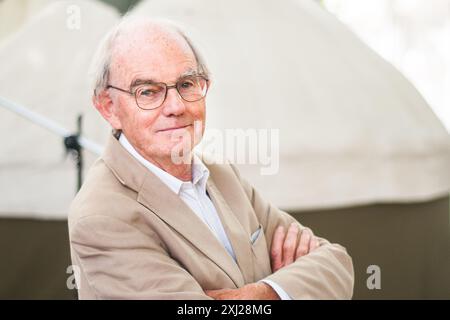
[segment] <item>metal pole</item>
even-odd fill
[[[50,131],[63,138],[66,151],[72,154],[76,163],[77,171],[77,191],[81,188],[82,182],[83,160],[83,148],[84,148],[97,155],[101,155],[103,147],[81,136],[82,132],[82,115],[79,115],[77,121],[77,132],[71,135],[70,131],[51,120],[18,104],[8,100],[0,96],[0,106],[2,106],[14,113]]]
[[[50,131],[63,138],[70,136],[71,132],[57,123],[43,116],[20,105],[16,103],[6,99],[0,96],[0,106],[2,106],[14,113],[21,116],[26,119]],[[101,155],[103,148],[102,146],[83,137],[79,136],[78,139],[80,146],[93,153],[97,155]]]
[[[81,188],[83,180],[82,178],[83,166],[83,149],[81,146],[78,151],[77,158],[78,179],[78,188],[77,192]],[[81,113],[78,117],[77,122],[77,127],[78,131],[77,138],[81,137],[82,131],[82,116]],[[79,145],[79,139],[77,139],[78,143]]]

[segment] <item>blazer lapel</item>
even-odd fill
[[[225,230],[232,245],[240,270],[244,276],[245,283],[249,283],[254,282],[253,261],[252,256],[253,254],[251,246],[250,238],[225,200],[221,192],[217,188],[212,178],[207,180],[207,190],[213,202],[220,217]]]
[[[138,202],[145,206],[178,232],[182,236],[201,251],[228,275],[237,287],[244,285],[244,279],[238,267],[231,256],[228,253],[224,247],[201,219],[171,190],[157,177],[149,171],[138,196]]]
[[[253,270],[251,262],[251,249],[246,234],[210,178],[207,183],[207,189],[217,210],[232,245],[237,258],[237,265],[224,247],[206,225],[178,196],[155,175],[141,164],[127,151],[122,147],[115,137],[111,136],[102,157],[106,164],[121,183],[138,192],[137,201],[150,210],[174,229],[226,273],[237,287],[241,287],[246,283],[245,279],[252,279]]]

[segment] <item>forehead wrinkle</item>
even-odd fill
[[[157,79],[145,77],[139,78],[139,76],[135,76],[131,82],[131,83],[130,87],[139,86],[137,85],[152,83],[159,83],[164,82]],[[199,74],[195,68],[190,67],[176,77],[173,81],[175,83],[181,79],[187,76],[195,75]],[[169,85],[172,83],[167,83],[165,84]]]
[[[183,52],[187,55],[192,56],[195,60],[195,56],[187,42],[179,33],[169,27],[168,27],[145,22],[141,24],[138,23],[128,27],[120,34],[118,36],[113,47],[113,56],[117,55],[117,56],[126,54],[128,55],[139,52],[139,50],[153,50],[156,52],[161,52],[166,51],[171,53],[176,52]]]
[[[171,67],[178,68],[174,64],[167,61],[167,59],[171,59],[178,60],[176,64],[191,64],[191,68],[196,69],[197,63],[194,53],[183,37],[176,32],[168,29],[163,29],[158,26],[158,28],[143,29],[133,32],[129,30],[125,32],[117,39],[113,49],[111,68],[113,73],[123,77],[129,71],[133,74],[133,69],[142,70],[141,64],[148,65],[149,69],[152,65],[166,65],[166,69]],[[150,59],[150,65],[146,60]]]

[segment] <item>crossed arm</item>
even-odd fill
[[[352,259],[343,247],[337,244],[332,244],[325,239],[314,236],[312,231],[298,223],[293,217],[273,206],[261,196],[248,182],[241,178],[239,173],[235,167],[231,165],[243,188],[260,222],[264,228],[266,239],[269,240],[272,269],[273,273],[266,278],[280,286],[293,299],[351,299],[353,294],[354,274]],[[265,283],[259,282],[246,285],[237,289],[229,289],[206,291],[207,295],[215,299],[280,299],[275,291]],[[299,231],[301,238],[297,241]]]
[[[121,220],[107,216],[97,215],[79,220],[71,229],[71,245],[75,258],[74,263],[83,270],[83,281],[80,287],[89,286],[93,292],[79,291],[80,298],[119,299],[278,299],[278,296],[270,286],[262,282],[248,284],[238,289],[229,289],[204,291],[196,280],[162,248],[156,234],[150,236],[156,241],[149,241],[149,235]],[[271,260],[273,273],[266,278],[277,284],[293,299],[342,299],[351,298],[353,286],[353,271],[350,259],[343,248],[330,244],[325,240],[314,236],[303,229],[298,244],[293,245],[298,229],[291,227],[286,233],[281,227],[272,233]],[[147,277],[133,277],[129,274],[145,274]],[[148,270],[164,270],[164,272],[148,273]],[[139,261],[138,264],[130,264],[130,261]]]
[[[273,236],[270,253],[272,270],[273,273],[292,263],[303,256],[313,251],[319,247],[319,241],[310,229],[305,228],[301,231],[296,223],[291,223],[287,231],[283,226],[278,226]],[[228,300],[226,299],[236,300],[240,299],[247,300],[276,300],[281,299],[270,285],[262,282],[248,284],[238,289],[231,289],[209,290],[205,291],[206,294],[216,300]],[[300,240],[297,239],[300,232]]]
[[[248,284],[238,289],[227,289],[204,291],[194,277],[165,251],[157,234],[149,234],[126,222],[109,216],[93,215],[74,221],[70,228],[71,244],[75,259],[74,263],[79,265],[83,271],[83,284],[92,288],[92,293],[96,298],[121,299],[279,299],[276,293],[268,284],[261,282]],[[311,231],[300,224],[291,216],[269,204],[245,181],[241,181],[244,190],[263,229],[270,253],[273,273],[264,279],[277,284],[293,299],[350,299],[353,292],[353,268],[351,259],[344,248],[313,235]],[[131,277],[130,274],[145,274],[146,278],[138,277]],[[148,270],[164,270],[164,272],[148,273]],[[131,265],[130,261],[140,261]]]

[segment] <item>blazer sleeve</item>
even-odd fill
[[[354,273],[352,260],[345,248],[337,244],[333,244],[323,238],[318,237],[319,241],[319,248],[308,254],[298,259],[291,264],[282,268],[265,278],[274,282],[284,289],[292,299],[351,299],[353,294],[354,278]],[[301,231],[304,227],[294,218],[287,213],[275,207],[265,200],[261,196],[246,180],[241,177],[237,169],[232,165],[233,170],[239,179],[242,186],[264,230],[269,252],[270,251],[273,235],[276,229],[279,225],[283,225],[286,230],[292,222],[297,222]]]
[[[98,299],[212,299],[204,293],[201,287],[192,276],[173,259],[167,253],[164,249],[156,234],[148,235],[130,224],[113,217],[107,216],[95,215],[78,219],[70,231],[72,254],[76,257],[83,274],[86,280]]]

